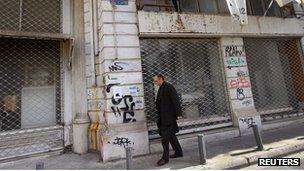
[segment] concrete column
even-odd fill
[[[231,104],[230,104],[232,111],[232,117],[234,125],[239,127],[241,135],[251,132],[251,127],[249,130],[249,126],[255,122],[261,130],[261,120],[259,115],[255,108],[253,98],[249,74],[246,57],[245,49],[242,37],[224,37],[220,40],[222,55],[223,59],[226,73],[226,78],[229,97]]]
[[[74,35],[75,39],[74,52],[74,56],[72,62],[72,74],[73,96],[73,152],[81,154],[88,152],[88,136],[87,132],[89,124],[89,120],[87,114],[87,99],[86,88],[85,65],[86,61],[85,57],[84,44],[85,44],[84,39],[84,17],[83,19],[84,13],[84,2],[79,0],[73,0],[74,29]]]
[[[73,122],[72,103],[73,99],[72,98],[73,94],[72,93],[72,74],[69,65],[70,65],[71,49],[71,45],[72,41],[63,41],[61,46],[62,50],[63,66],[63,90],[64,90],[62,95],[64,100],[63,102],[64,110],[63,108],[64,114],[63,113],[64,131],[64,146],[68,146],[73,144],[72,130],[73,126]],[[62,33],[72,35],[71,30],[73,26],[72,11],[73,7],[71,1],[72,0],[64,0],[63,3],[63,14]]]
[[[103,161],[125,157],[125,151],[124,147],[129,146],[133,147],[135,156],[149,153],[148,133],[146,123],[146,117],[144,111],[143,84],[142,75],[139,41],[137,23],[137,14],[135,0],[130,0],[127,5],[122,5],[112,6],[108,0],[97,0],[98,12],[98,36],[99,52],[95,57],[95,67],[96,69],[94,74],[90,73],[92,67],[87,63],[87,79],[89,83],[92,76],[96,76],[97,82],[96,86],[88,86],[87,94],[88,96],[88,110],[92,122],[90,128],[89,141],[90,139],[90,149],[96,149],[100,150]],[[94,38],[90,36],[92,24],[90,21],[91,16],[85,14],[86,50],[87,55],[93,52],[88,50],[92,48],[92,43]],[[90,1],[88,0],[85,3],[85,11],[90,8]],[[95,134],[96,124],[98,123],[97,131]]]

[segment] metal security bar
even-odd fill
[[[61,33],[62,17],[62,0],[0,0],[1,7],[0,10],[0,30],[16,31],[33,32]]]
[[[62,129],[55,125],[61,124],[61,70],[60,45],[60,41],[40,40],[35,40],[4,38],[0,38],[0,159],[14,157],[34,153],[46,151],[62,147]]]
[[[155,99],[157,91],[153,84],[152,77],[156,72],[164,75],[166,80],[174,85],[179,95],[183,111],[183,118],[178,120],[178,123],[182,133],[186,133],[198,131],[206,128],[207,127],[219,127],[231,125],[229,102],[227,101],[222,62],[220,56],[218,42],[216,39],[141,39],[141,51],[144,85],[146,111],[150,133],[150,135],[157,135],[155,123],[157,119],[157,115],[155,107]]]
[[[295,116],[303,116],[304,103],[304,88],[303,84],[304,80],[303,65],[303,58],[299,41],[298,39],[244,39],[250,78],[251,79],[252,89],[255,106],[258,111],[261,115],[262,121],[267,121],[277,119],[287,118]]]
[[[1,128],[1,132],[20,129],[55,125],[61,122],[61,102],[60,61],[60,41],[29,40],[2,38],[0,40],[0,86]]]

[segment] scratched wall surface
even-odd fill
[[[252,35],[267,35],[271,34],[276,35],[295,35],[302,36],[304,23],[300,20],[294,18],[290,18],[286,19],[274,17],[266,17],[248,16],[248,25],[241,26],[238,21],[233,21],[229,15],[214,15],[190,13],[184,13],[180,14],[176,13],[160,12],[151,12],[139,11],[138,13],[140,34],[143,35],[155,34],[168,33],[189,33],[225,35],[229,34],[233,35],[237,34]]]

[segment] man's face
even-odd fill
[[[163,82],[162,78],[158,77],[159,76],[154,76],[153,79],[154,84],[157,86],[161,86]]]

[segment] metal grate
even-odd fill
[[[0,117],[1,132],[28,128],[48,126],[52,126],[61,122],[61,93],[60,70],[60,41],[28,40],[1,38],[0,41],[0,106],[1,119]]]
[[[178,121],[180,128],[185,133],[190,131],[192,132],[197,131],[203,127],[223,124],[225,125],[230,124],[230,114],[229,103],[227,100],[222,63],[219,52],[218,40],[214,39],[141,39],[141,52],[144,81],[144,85],[146,112],[149,125],[150,134],[156,134],[155,128],[156,130],[155,124],[157,117],[155,106],[155,99],[157,91],[153,84],[152,77],[156,72],[164,74],[166,80],[174,85],[177,90],[181,101],[183,112],[183,118]]]
[[[304,88],[303,84],[304,80],[303,65],[303,58],[299,41],[298,39],[244,39],[250,78],[251,79],[253,96],[256,108],[261,115],[262,121],[266,121],[270,120],[303,115],[304,103]]]
[[[0,30],[17,31],[36,32],[59,33],[61,32],[62,14],[62,0],[0,0],[1,7],[0,10]]]

